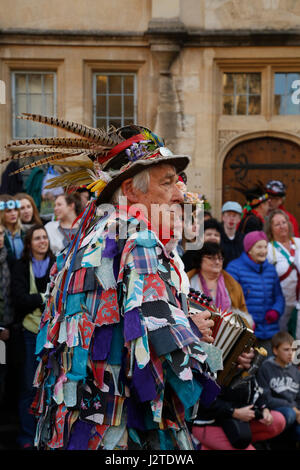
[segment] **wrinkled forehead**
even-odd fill
[[[156,179],[167,178],[173,178],[177,179],[177,173],[175,168],[171,165],[163,163],[164,164],[159,164],[154,166],[149,169],[151,177]]]

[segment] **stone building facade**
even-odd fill
[[[242,201],[239,194],[232,189],[239,182],[249,184],[259,177],[263,182],[271,178],[283,179],[288,186],[287,208],[294,212],[300,221],[300,201],[295,195],[300,177],[300,92],[300,2],[296,0],[137,0],[50,0],[0,0],[0,6],[5,6],[5,14],[0,16],[0,80],[5,83],[6,103],[0,105],[0,148],[3,155],[9,151],[3,148],[14,137],[29,137],[43,132],[35,127],[24,128],[16,118],[18,112],[50,113],[62,118],[85,123],[92,126],[133,122],[143,123],[165,137],[167,145],[175,152],[182,152],[193,156],[188,170],[189,188],[205,194],[212,205],[213,214],[219,217],[222,201],[234,198]]]

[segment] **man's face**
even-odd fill
[[[269,196],[268,200],[269,208],[270,213],[271,211],[276,209],[279,208],[280,204],[281,206],[283,202],[283,198],[281,197],[277,197]]]
[[[183,202],[183,195],[176,185],[177,179],[178,178],[175,170],[171,165],[161,164],[151,168],[150,175],[150,179],[148,191],[144,193],[138,189],[134,189],[134,200],[130,201],[130,197],[128,197],[129,202],[132,202],[139,207],[144,207],[143,211],[151,223],[153,229],[158,232],[162,227],[166,228],[166,232],[169,232],[169,226],[173,232],[176,225],[178,226],[182,219],[181,207],[180,206]]]
[[[220,232],[213,228],[207,228],[204,232],[204,242],[213,242],[219,244],[220,244],[221,240],[221,237]]]
[[[226,211],[222,214],[222,218],[224,225],[224,227],[231,230],[232,229],[236,227],[239,222],[240,222],[241,218],[240,214],[234,211]]]
[[[293,353],[292,345],[291,344],[287,342],[283,342],[281,345],[276,348],[273,348],[273,351],[276,358],[276,362],[282,366],[284,366],[283,367],[287,365],[292,361]]]

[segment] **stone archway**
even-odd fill
[[[234,189],[240,182],[250,186],[254,184],[259,180],[265,183],[271,179],[278,179],[284,182],[288,188],[285,206],[300,222],[300,146],[296,143],[286,139],[266,136],[249,139],[239,143],[231,148],[224,159],[223,168],[222,201],[236,200],[242,204],[245,202],[242,195]]]

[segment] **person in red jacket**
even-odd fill
[[[286,194],[286,187],[284,183],[278,180],[270,180],[266,185],[266,189],[269,196],[269,212],[276,209],[280,209],[284,211],[288,216],[292,225],[295,237],[300,237],[298,223],[296,219],[292,214],[287,211],[283,205]]]

